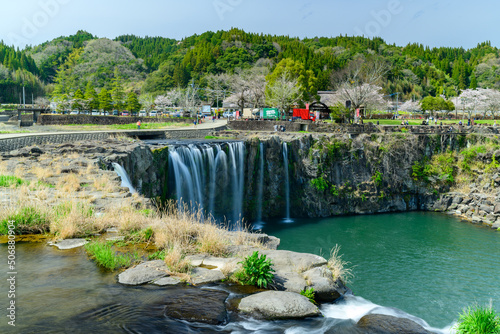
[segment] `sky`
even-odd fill
[[[120,35],[131,34],[138,36],[159,36],[178,39],[207,31],[227,30],[233,27],[240,28],[248,32],[283,35],[294,37],[334,37],[340,35],[363,35],[367,37],[381,36],[387,43],[402,46],[414,42],[433,47],[443,46],[473,48],[479,43],[489,40],[493,46],[500,47],[500,25],[496,22],[500,4],[497,0],[477,0],[473,2],[462,0],[295,0],[282,1],[264,0],[186,0],[182,1],[160,0],[29,0],[9,1],[3,0],[1,6],[0,37],[6,44],[21,47],[39,44],[57,37],[75,34],[79,30],[85,30],[99,37],[115,38]]]

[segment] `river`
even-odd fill
[[[312,253],[328,257],[330,249],[336,244],[340,244],[344,260],[352,263],[352,270],[354,277],[349,285],[355,294],[379,305],[397,308],[423,319],[433,327],[442,328],[452,324],[464,307],[477,303],[484,305],[492,301],[496,310],[500,311],[500,286],[497,281],[500,265],[500,235],[491,229],[459,221],[456,217],[441,214],[424,212],[342,217],[322,219],[296,219],[293,224],[274,221],[263,225],[263,232],[279,237],[281,241],[280,249]]]
[[[396,214],[296,220],[292,223],[271,222],[264,225],[264,232],[281,237],[281,249],[328,255],[329,249],[340,243],[344,259],[354,264],[352,270],[355,276],[349,285],[357,297],[349,297],[339,304],[325,304],[321,309],[324,317],[299,321],[277,321],[271,322],[236,319],[230,312],[230,324],[222,326],[192,324],[165,317],[165,301],[176,297],[182,303],[183,289],[188,292],[192,288],[163,288],[152,286],[127,287],[116,283],[116,273],[104,272],[88,259],[83,249],[59,250],[43,242],[35,243],[20,242],[16,246],[17,261],[16,328],[8,326],[6,317],[0,324],[0,332],[39,333],[93,333],[182,333],[186,332],[261,333],[323,333],[333,329],[349,329],[364,314],[376,308],[376,312],[412,318],[409,314],[425,320],[430,328],[449,328],[463,307],[476,303],[485,304],[491,300],[499,311],[500,288],[496,281],[500,260],[499,234],[488,229],[461,222],[455,218],[440,214],[416,212]],[[4,282],[0,306],[4,311],[7,306],[7,286]],[[0,244],[1,253],[6,254],[7,244]],[[225,289],[223,285],[213,285],[210,289]]]

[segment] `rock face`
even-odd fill
[[[222,280],[226,277],[222,274],[222,272],[218,270],[212,270],[200,267],[197,267],[192,270],[191,275],[191,282],[195,285],[210,283],[217,282]]]
[[[168,268],[162,260],[155,260],[142,263],[135,267],[126,270],[118,275],[118,282],[122,284],[129,285],[139,285],[151,282],[160,278],[168,276]]]
[[[238,306],[239,312],[250,314],[254,317],[272,320],[275,319],[280,319],[301,318],[313,316],[318,316],[320,313],[319,309],[305,297],[296,293],[289,292],[269,291],[259,293],[243,298]]]
[[[357,323],[358,328],[362,329],[364,333],[383,334],[433,334],[421,326],[413,321],[405,318],[400,318],[386,315],[374,314],[364,315]]]

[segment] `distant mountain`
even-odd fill
[[[256,65],[267,66],[272,70],[282,60],[288,58],[301,65],[314,76],[315,82],[313,88],[319,90],[331,89],[330,78],[332,72],[340,70],[357,57],[376,58],[390,64],[390,71],[384,76],[383,89],[388,94],[399,92],[400,99],[405,100],[443,94],[450,96],[456,95],[458,91],[471,87],[500,88],[500,52],[487,41],[468,51],[462,48],[431,48],[418,44],[409,44],[403,47],[388,44],[380,38],[370,38],[341,36],[328,38],[320,37],[300,39],[291,37],[250,33],[235,28],[227,31],[207,32],[178,40],[161,37],[139,37],[132,35],[123,35],[111,40],[97,37],[85,31],[78,31],[75,35],[57,38],[42,44],[19,51],[0,43],[0,86],[9,94],[0,93],[0,97],[6,102],[16,102],[20,83],[11,77],[15,71],[29,77],[37,94],[52,91],[54,83],[56,93],[73,92],[77,89],[83,90],[88,83],[97,88],[111,88],[113,80],[120,79],[126,91],[133,90],[137,92],[157,94],[176,87],[184,87],[192,82],[202,87],[206,84],[204,78],[207,74],[231,73],[237,68],[244,68]]]

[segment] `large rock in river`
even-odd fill
[[[254,317],[272,320],[273,319],[280,319],[301,318],[320,315],[319,309],[313,304],[306,297],[296,293],[291,292],[273,291],[267,291],[251,295],[242,299],[238,307],[240,312],[250,314]]]
[[[155,260],[142,263],[135,267],[126,270],[118,275],[118,279],[119,283],[127,285],[138,285],[148,283],[157,279],[168,276],[168,268],[165,263],[161,260]]]
[[[433,334],[430,332],[425,329],[420,325],[413,321],[409,319],[396,317],[387,315],[375,314],[369,314],[364,316],[358,321],[357,326],[366,333],[381,334]]]

